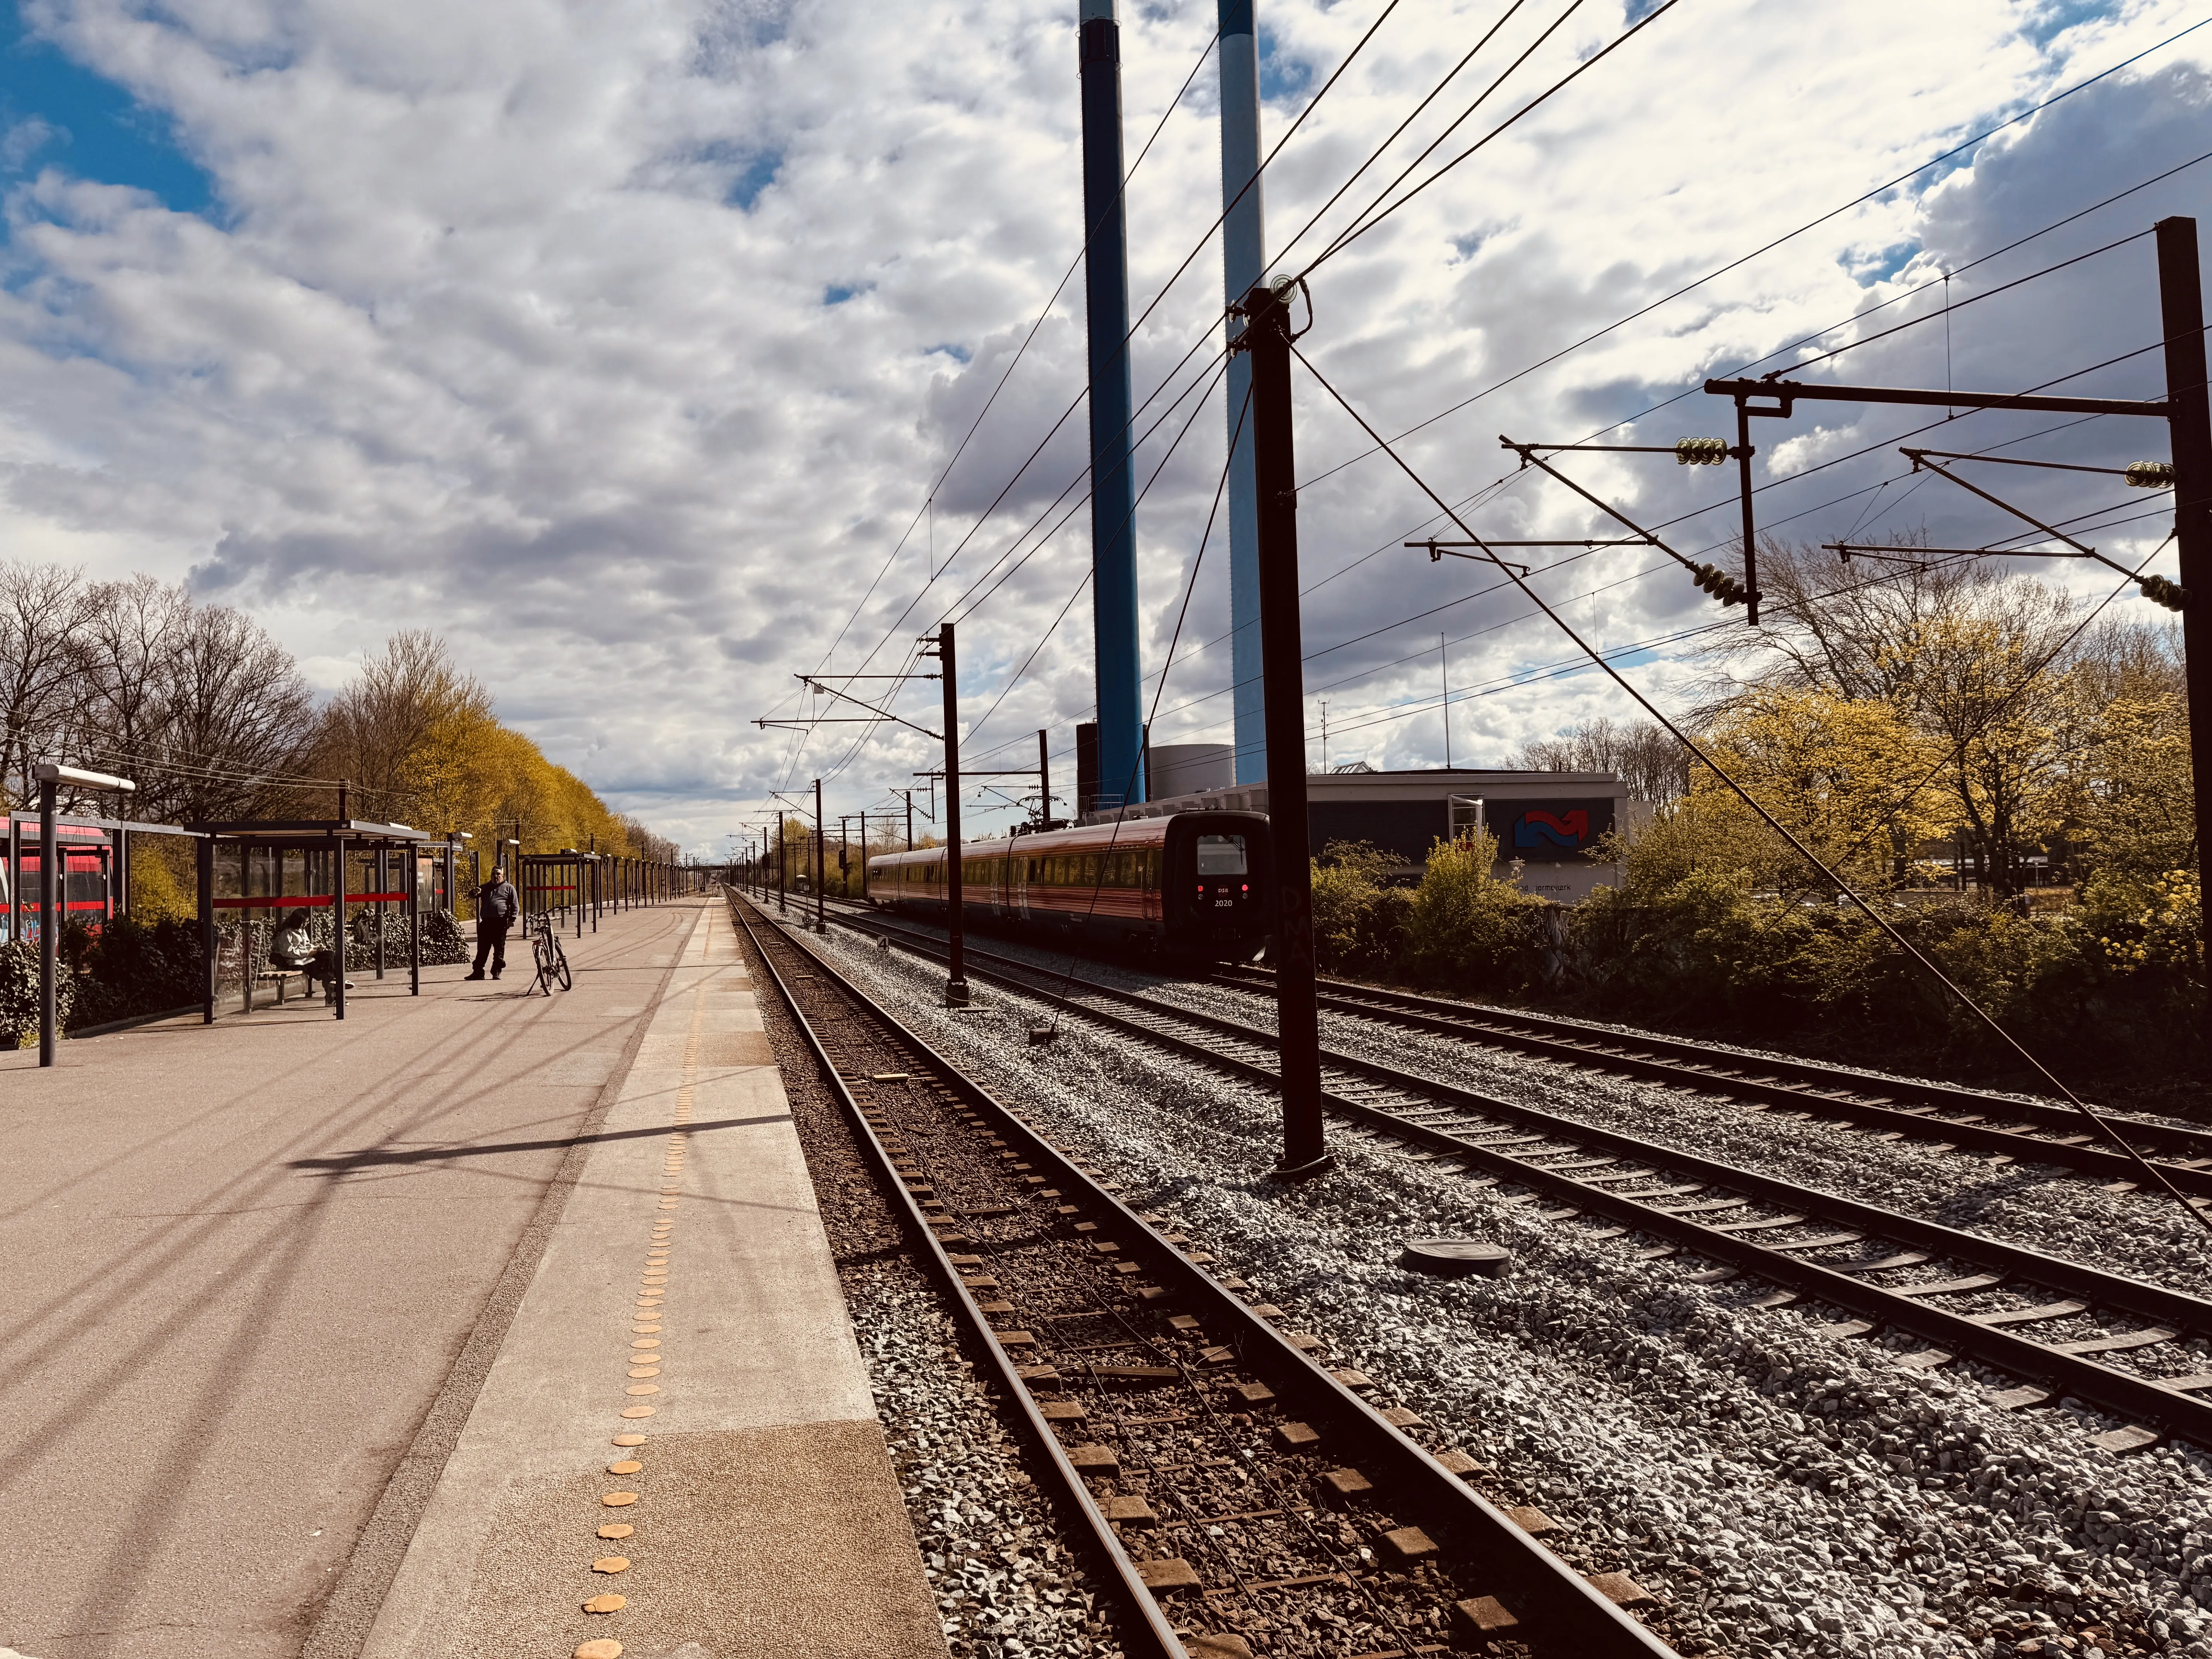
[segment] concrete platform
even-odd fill
[[[706,1656],[945,1652],[753,1001],[720,906],[690,902],[611,918],[571,950],[577,988],[550,1000],[430,969],[421,999],[361,976],[344,1024],[298,1003],[220,1023],[164,1024],[63,1047],[61,1066],[41,1073],[30,1053],[0,1055],[0,1245],[11,1270],[0,1285],[0,1407],[13,1431],[0,1486],[0,1645],[35,1659],[381,1654],[570,1655],[582,1642],[617,1640],[645,1659],[695,1643]],[[662,1327],[662,1366],[626,1365],[640,1298]],[[655,1222],[671,1220],[661,1301],[640,1297]],[[635,1475],[602,1476],[623,1428],[646,1432]],[[637,1492],[625,1540],[600,1540],[615,1490]],[[625,1595],[621,1613],[583,1613],[594,1592]],[[596,1574],[592,1561],[619,1548],[635,1565]]]
[[[363,1659],[571,1654],[585,1643],[615,1641],[633,1655],[790,1656],[817,1659],[943,1659],[946,1648],[879,1426],[798,1138],[726,908],[705,908],[582,1172],[374,1626]],[[617,1610],[585,1612],[599,1597],[620,1598]]]

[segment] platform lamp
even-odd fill
[[[57,1006],[58,935],[66,900],[56,897],[65,884],[65,876],[57,880],[58,851],[55,821],[58,786],[66,783],[77,788],[134,793],[137,786],[132,781],[45,761],[36,763],[32,773],[39,786],[40,813],[40,1066],[51,1067],[55,1064],[58,1024]]]

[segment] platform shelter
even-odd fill
[[[214,1023],[223,968],[234,958],[243,1011],[251,1012],[267,947],[283,915],[296,909],[331,913],[338,966],[332,997],[334,1018],[346,1018],[345,949],[350,920],[362,906],[377,919],[373,969],[380,980],[386,973],[384,919],[394,906],[407,918],[410,994],[420,994],[422,900],[426,884],[434,890],[438,865],[446,858],[445,844],[410,826],[347,819],[201,823],[188,827],[198,834],[200,915],[204,962],[203,1011],[204,1023]],[[225,910],[240,913],[235,951],[226,952],[216,919]]]

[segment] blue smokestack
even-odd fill
[[[1246,404],[1253,372],[1248,354],[1232,356],[1227,378],[1227,420],[1234,444],[1229,459],[1228,485],[1235,757],[1234,777],[1237,784],[1259,783],[1267,776],[1260,617],[1257,512],[1251,423]],[[1230,304],[1237,304],[1261,281],[1265,258],[1261,191],[1260,110],[1254,0],[1218,0],[1224,227],[1224,293]],[[1243,319],[1231,317],[1228,332],[1232,342],[1243,331]]]
[[[1125,342],[1129,326],[1118,29],[1114,0],[1079,0],[1082,105],[1092,492],[1094,631],[1097,701],[1099,807],[1143,801],[1140,666],[1131,445],[1132,399],[1129,356]]]

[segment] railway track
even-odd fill
[[[1283,1328],[1280,1310],[1240,1297],[1241,1281],[1208,1273],[1213,1259],[1164,1217],[1135,1212],[1103,1177],[1037,1134],[810,950],[733,896],[733,908],[841,1104],[1008,1399],[1021,1413],[1064,1510],[1091,1537],[1125,1594],[1127,1650],[1205,1658],[1252,1651],[1358,1659],[1443,1652],[1473,1640],[1502,1653],[1662,1656],[1673,1650],[1626,1607],[1649,1601],[1622,1573],[1584,1577],[1468,1485],[1477,1467],[1358,1373],[1329,1370],[1315,1340]]]
[[[1651,1240],[1644,1254],[1704,1261],[1690,1276],[1707,1284],[1750,1275],[1771,1285],[1761,1305],[1802,1304],[1833,1311],[1820,1329],[1841,1340],[1905,1333],[1926,1346],[1899,1355],[1897,1364],[1923,1370],[1965,1359],[2009,1379],[1990,1392],[1994,1403],[2014,1410],[2073,1398],[2122,1419],[2094,1440],[2115,1453],[2142,1449],[2168,1433],[2212,1448],[2212,1370],[2189,1348],[2212,1338],[2211,1301],[1460,1087],[1447,1080],[1323,1048],[1323,1086],[1329,1109],[1362,1128],[1452,1159],[1506,1201],[1553,1223],[1598,1220],[1597,1237],[1634,1232]],[[1272,1033],[1079,977],[1069,982],[1041,967],[968,945],[968,975],[1020,994],[1066,1003],[1075,1016],[1271,1091],[1277,1085]],[[831,912],[845,926],[940,960],[945,948],[934,934],[866,912]]]
[[[1772,1108],[1795,1109],[1899,1136],[1994,1154],[1998,1158],[2072,1169],[2122,1191],[2135,1186],[2136,1167],[2124,1155],[2094,1141],[2078,1113],[2068,1108],[1930,1082],[1882,1078],[1814,1062],[1743,1054],[1659,1034],[1628,1033],[1571,1019],[1477,1005],[1325,978],[1316,1000],[1324,1010],[1601,1070],[1713,1091]],[[2181,1127],[2129,1121],[2118,1126],[2178,1188],[2187,1194],[2212,1198],[2212,1133]],[[1273,997],[1273,975],[1264,969],[1240,965],[1212,971],[1207,982]]]

